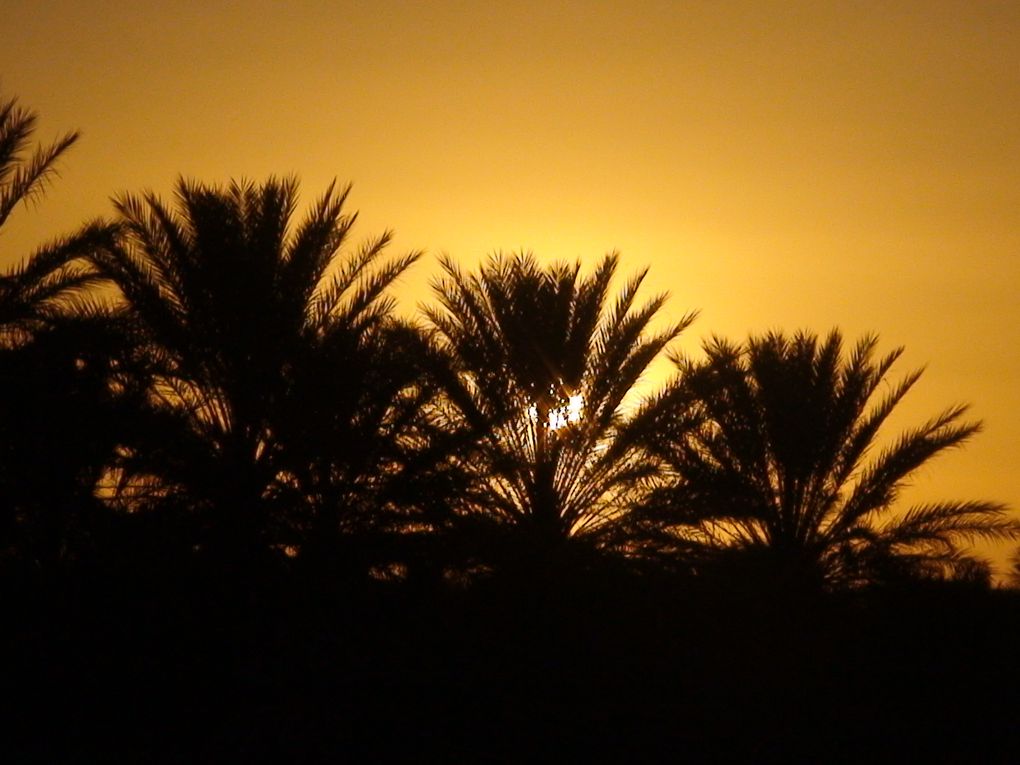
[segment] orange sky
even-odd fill
[[[987,430],[967,447],[922,469],[908,499],[988,498],[1020,506],[1020,473],[1013,462],[1020,445],[1020,326],[1015,296],[1020,280],[1020,2],[641,2],[298,2],[3,0],[0,11],[0,90],[42,113],[41,140],[78,127],[85,135],[62,164],[62,177],[37,209],[16,212],[0,237],[0,264],[9,264],[46,239],[111,210],[108,197],[118,191],[168,190],[178,173],[209,181],[297,172],[309,200],[334,176],[353,182],[362,236],[395,227],[397,248],[449,252],[470,265],[496,249],[531,249],[543,259],[593,259],[612,248],[622,250],[626,273],[650,264],[652,287],[672,292],[668,315],[702,310],[682,346],[693,351],[710,332],[740,338],[749,331],[842,328],[849,337],[877,330],[885,348],[908,347],[899,373],[927,363],[927,372],[892,425],[905,428],[960,400],[969,402]],[[403,281],[398,296],[410,312],[438,270],[430,258]]]

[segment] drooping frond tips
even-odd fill
[[[951,547],[958,541],[973,542],[978,540],[995,541],[1005,541],[1020,538],[1020,522],[1010,511],[1007,505],[1001,503],[980,501],[969,501],[918,505],[909,509],[900,517],[886,524],[881,532],[892,543],[904,546],[943,543]]]

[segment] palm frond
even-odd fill
[[[942,540],[953,546],[961,540],[970,543],[979,540],[999,542],[1020,537],[1020,521],[1010,515],[1008,507],[999,503],[970,501],[929,504],[912,507],[900,517],[880,527],[879,533],[888,545],[907,547],[921,545]]]
[[[4,224],[18,203],[29,203],[41,196],[58,173],[57,161],[78,139],[80,134],[76,131],[69,132],[49,145],[37,147],[30,157],[24,156],[36,127],[37,117],[35,113],[18,107],[14,98],[0,103],[0,227]]]
[[[980,423],[959,423],[960,418],[966,413],[968,407],[960,405],[948,409],[920,427],[907,431],[900,436],[893,445],[884,450],[862,474],[860,480],[847,500],[838,525],[853,523],[864,515],[885,510],[895,500],[907,477],[923,464],[945,450],[961,446],[981,429]]]

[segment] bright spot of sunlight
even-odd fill
[[[582,419],[584,404],[582,395],[576,394],[570,396],[565,404],[549,410],[546,424],[549,430],[558,430],[570,424],[577,423]],[[533,404],[528,407],[528,417],[535,423],[538,419],[538,411],[536,406]]]

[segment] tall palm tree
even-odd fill
[[[297,181],[272,178],[260,185],[237,181],[224,188],[179,180],[172,208],[151,193],[117,198],[121,241],[92,258],[96,268],[119,288],[126,310],[138,325],[148,357],[154,403],[147,430],[139,433],[122,466],[128,473],[156,475],[165,494],[206,509],[207,543],[250,552],[301,540],[297,531],[335,511],[337,474],[345,471],[348,484],[368,485],[379,478],[404,423],[413,417],[413,401],[401,395],[408,375],[396,369],[400,341],[414,342],[390,315],[393,304],[385,289],[420,256],[418,252],[384,260],[389,232],[370,240],[352,253],[341,253],[357,216],[342,211],[350,189],[331,185],[298,226],[291,223],[297,203]],[[335,459],[342,448],[360,460],[339,467]],[[315,455],[305,447],[316,440],[330,447]],[[173,435],[153,437],[157,420]],[[280,512],[280,503],[302,500]]]
[[[846,355],[840,333],[834,330],[824,341],[809,333],[753,335],[742,347],[718,339],[706,344],[704,361],[678,360],[681,376],[661,397],[651,447],[674,477],[644,510],[645,521],[673,531],[681,546],[699,540],[712,548],[757,561],[788,580],[831,587],[850,587],[898,576],[942,576],[974,570],[974,562],[961,545],[975,539],[1001,539],[1016,536],[1020,527],[1001,504],[979,501],[928,503],[899,512],[895,503],[912,474],[936,455],[965,443],[980,429],[979,423],[964,422],[965,406],[951,407],[919,427],[904,432],[872,458],[881,426],[920,377],[920,369],[891,385],[886,378],[903,349],[876,357],[877,337],[866,336]]]
[[[639,307],[634,302],[646,270],[631,278],[611,305],[608,293],[620,260],[616,253],[605,256],[589,275],[581,276],[580,263],[540,266],[531,254],[491,256],[476,275],[467,275],[448,257],[440,261],[446,277],[434,284],[440,305],[424,309],[437,342],[452,361],[445,384],[449,428],[469,432],[475,437],[461,464],[472,479],[458,518],[460,525],[486,527],[502,540],[517,540],[512,553],[542,555],[574,537],[603,542],[650,474],[624,411],[624,400],[651,362],[695,318],[690,314],[676,324],[653,332],[648,327],[667,297],[660,294]]]

